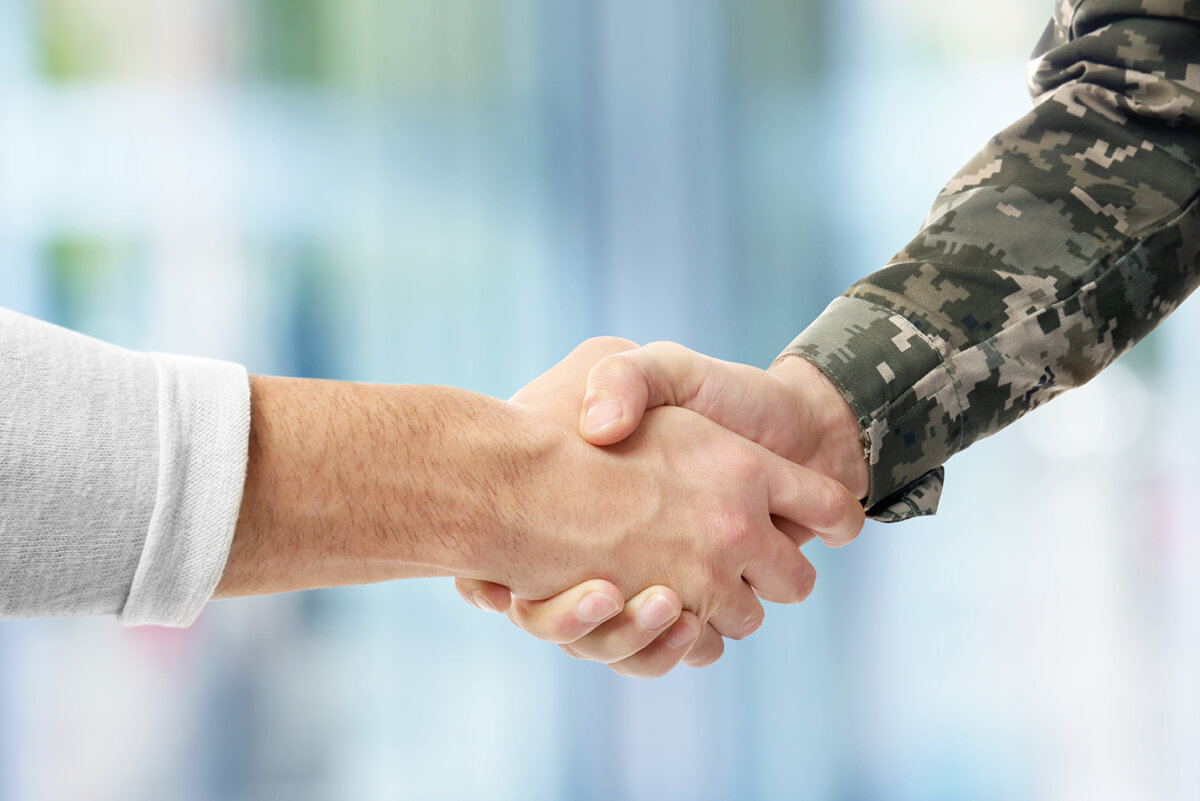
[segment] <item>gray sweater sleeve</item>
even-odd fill
[[[173,355],[136,353],[0,308],[0,617],[118,614],[121,623],[187,626],[198,615],[220,580],[237,520],[245,474],[249,431],[249,385],[244,367],[229,363]]]

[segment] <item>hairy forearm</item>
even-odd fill
[[[676,588],[686,607],[726,636],[745,636],[762,618],[752,585],[768,600],[795,602],[811,588],[811,568],[788,538],[768,521],[773,513],[836,536],[861,525],[861,511],[841,486],[745,440],[709,420],[682,409],[654,409],[626,442],[600,449],[580,439],[577,419],[589,368],[618,345],[604,340],[587,342],[507,402],[445,387],[394,387],[274,378],[252,378],[250,464],[233,547],[216,596],[224,597],[444,574],[504,584],[519,598],[542,599],[589,578],[606,578],[628,597],[654,584]]]
[[[509,529],[507,522],[513,499],[498,497],[508,488],[501,471],[517,467],[523,448],[514,433],[515,420],[504,402],[448,387],[378,385],[255,376],[251,380],[251,430],[247,478],[233,545],[216,597],[229,597],[414,577],[475,573],[482,553]]]

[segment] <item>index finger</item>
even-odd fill
[[[770,453],[767,460],[768,502],[770,513],[816,534],[829,547],[840,547],[854,540],[861,531],[865,522],[865,512],[859,499],[837,481],[809,468],[803,467]]]

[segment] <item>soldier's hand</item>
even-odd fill
[[[768,370],[712,358],[672,342],[657,342],[601,359],[590,371],[580,422],[581,436],[596,445],[609,445],[622,440],[636,429],[646,410],[666,404],[690,409],[796,463],[829,475],[859,497],[867,495],[868,472],[862,449],[856,416],[840,391],[811,363],[800,357],[781,358]]]
[[[663,405],[676,405],[695,411],[791,460],[836,478],[858,497],[866,496],[868,476],[855,415],[837,388],[807,360],[797,357],[782,358],[768,370],[714,359],[665,341],[602,358],[590,372],[580,420],[581,435],[598,446],[619,442],[635,430],[646,410]],[[696,666],[715,662],[724,648],[720,637],[709,626],[689,652],[680,655],[668,647],[673,634],[685,627],[686,617],[657,632],[637,619],[642,605],[631,603],[597,624],[586,624],[572,604],[586,597],[581,585],[544,602],[524,602],[509,616],[521,627],[539,637],[563,643],[572,655],[611,664],[617,671],[634,675],[658,675],[681,661]],[[835,548],[852,540],[859,529],[823,532],[780,521],[780,527],[800,545],[818,536]],[[457,584],[464,598],[484,598],[499,611],[509,610],[507,588],[462,580]],[[667,588],[648,588],[636,597],[669,596]],[[621,598],[613,587],[612,601]]]

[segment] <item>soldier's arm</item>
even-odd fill
[[[800,462],[830,473],[857,492],[862,464],[843,417],[857,418],[869,450],[868,513],[881,520],[898,520],[934,510],[941,488],[943,462],[1064,390],[1084,383],[1135,343],[1176,307],[1197,283],[1200,232],[1200,0],[1061,0],[1028,72],[1035,105],[1028,114],[992,139],[944,188],[918,236],[882,270],[854,285],[783,352],[811,360],[842,392],[832,398],[796,359],[782,359],[767,373],[657,346],[604,360],[589,380],[589,402],[621,400],[621,413],[588,438],[602,446],[618,441],[635,429],[645,405],[681,404]],[[603,661],[624,658],[624,671],[637,672],[652,631],[626,643],[613,633],[633,628],[628,608],[593,633],[573,642],[574,653]],[[514,618],[522,627],[549,638],[559,622],[548,605],[539,618],[525,609]],[[504,606],[509,599],[503,588],[490,587]]]
[[[1195,0],[1078,0],[1060,3],[1027,74],[1035,107],[994,139],[944,187],[918,236],[881,270],[849,288],[784,351],[811,359],[843,392],[861,423],[870,454],[869,510],[875,518],[895,520],[933,511],[942,484],[941,466],[951,455],[1005,426],[1062,391],[1083,384],[1139,340],[1178,305],[1197,284],[1200,241],[1200,3]]]

